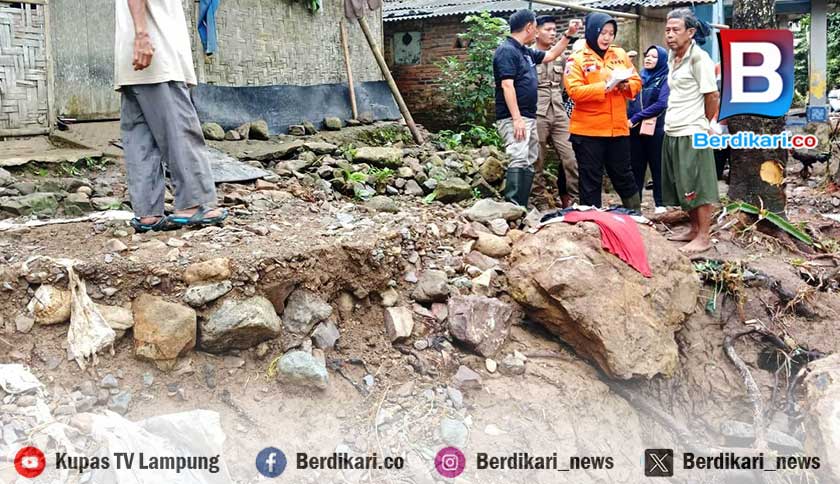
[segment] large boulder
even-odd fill
[[[646,249],[653,274],[653,278],[646,278],[617,257],[602,249],[600,232],[596,224],[583,222],[573,226],[561,223],[548,225],[535,234],[526,235],[517,241],[508,260],[511,266],[508,276],[512,296],[523,306],[533,320],[538,321],[569,344],[580,354],[591,359],[613,378],[626,379],[637,377],[651,378],[658,374],[672,375],[678,364],[678,353],[674,333],[679,330],[687,315],[694,311],[701,284],[689,261],[652,228],[639,226]]]
[[[282,330],[282,322],[275,312],[274,307],[268,299],[259,296],[240,301],[229,299],[224,301],[221,306],[205,321],[201,325],[201,348],[212,353],[219,353],[235,349],[247,349],[255,346],[262,342],[279,336]]]
[[[513,306],[497,299],[481,296],[455,296],[448,301],[448,309],[449,329],[452,336],[477,353],[485,357],[491,357],[495,355],[504,343],[509,333],[511,325],[518,314]]]
[[[840,354],[835,354],[810,364],[810,372],[804,381],[805,393],[805,439],[806,455],[822,457],[821,462],[825,463],[825,468],[821,468],[820,473],[825,473],[826,482],[840,482],[840,462],[836,461],[835,457],[840,454]]]
[[[160,368],[171,369],[174,365],[176,358],[185,354],[195,347],[196,340],[197,318],[196,313],[193,309],[181,304],[168,302],[162,298],[143,293],[131,303],[134,322],[134,340],[135,354],[137,358],[154,361]]]
[[[357,148],[353,161],[356,163],[366,163],[378,167],[385,167],[396,168],[402,165],[402,150],[398,148],[388,147],[366,147]]]

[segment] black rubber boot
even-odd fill
[[[625,208],[636,211],[641,213],[641,196],[637,193],[627,198],[622,198],[622,204]]]
[[[506,175],[506,179],[504,193],[504,198],[508,201],[527,208],[527,205],[534,176],[533,172],[529,170],[521,168],[508,168]]]

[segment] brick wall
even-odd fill
[[[394,78],[411,112],[417,117],[419,122],[429,125],[447,106],[444,98],[439,89],[440,70],[434,64],[447,56],[465,57],[467,49],[456,47],[457,34],[466,31],[461,16],[452,16],[419,20],[385,23],[385,57]],[[421,32],[421,59],[418,65],[399,65],[395,63],[393,49],[394,35],[406,32]]]
[[[347,79],[340,40],[339,22],[343,19],[343,2],[332,0],[322,0],[322,12],[311,14],[300,0],[225,0],[220,3],[217,15],[218,54],[209,57],[204,56],[194,27],[190,29],[195,41],[195,58],[199,80],[211,84],[239,86],[284,84],[311,85],[346,82]],[[347,22],[348,43],[355,82],[376,81],[383,79],[380,71],[361,30],[356,22]],[[382,39],[381,10],[366,17],[375,39]],[[185,10],[191,13],[193,27],[199,3],[193,0],[183,0],[186,4],[193,3],[193,8]]]

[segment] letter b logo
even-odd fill
[[[793,32],[786,30],[721,30],[719,34],[722,53],[722,84],[720,120],[739,114],[749,114],[767,117],[779,117],[785,115],[790,108],[793,99],[794,83],[793,56]]]

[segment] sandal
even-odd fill
[[[216,208],[199,207],[195,213],[190,217],[171,215],[167,217],[168,221],[180,227],[193,226],[208,226],[215,225],[220,226],[228,216],[228,212],[225,208],[220,209],[221,213],[219,216],[205,218],[205,215]]]
[[[131,227],[134,228],[137,233],[143,233],[151,231],[168,231],[180,229],[180,226],[169,222],[168,217],[162,215],[155,223],[147,224],[142,223],[139,217],[132,218],[130,222]]]

